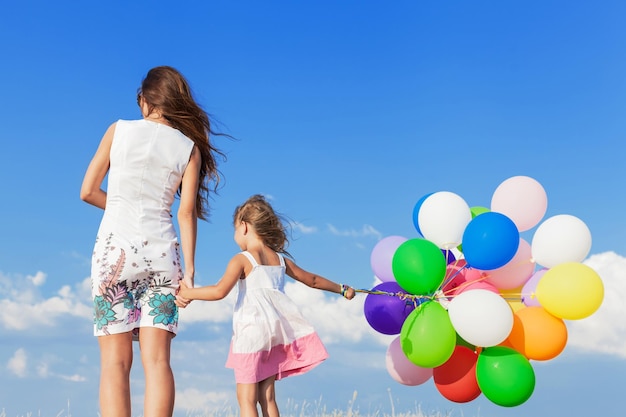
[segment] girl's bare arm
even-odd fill
[[[190,300],[198,300],[211,301],[223,299],[229,294],[240,278],[244,277],[244,270],[247,260],[243,254],[236,254],[229,262],[225,272],[221,279],[215,285],[211,285],[193,288],[187,286],[185,282],[182,282],[179,291],[179,295],[184,298]]]

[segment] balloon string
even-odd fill
[[[454,288],[443,292],[444,295],[448,295],[451,291],[457,291],[466,287],[474,283],[480,282],[488,279],[491,275],[485,271],[482,271],[480,279],[477,279],[470,282],[465,282],[458,286]],[[444,279],[444,282],[441,287],[442,288],[446,285],[459,273],[464,269],[469,269],[469,265],[466,264],[448,278]],[[510,266],[516,268],[521,267],[529,263],[534,263],[534,260],[531,258],[527,260],[522,260]]]
[[[377,295],[383,295],[399,297],[401,299],[407,301],[407,304],[412,303],[416,308],[421,302],[435,300],[439,297],[443,296],[446,297],[453,293],[463,289],[475,283],[481,282],[489,278],[490,274],[484,274],[478,279],[473,280],[469,282],[464,282],[454,288],[444,291],[443,288],[459,273],[464,269],[469,269],[469,266],[466,264],[449,276],[444,279],[444,281],[433,295],[417,295],[401,292],[396,292],[396,293],[378,290],[355,289],[355,292]],[[522,293],[512,293],[500,294],[505,300],[520,301],[525,294],[533,298],[537,297],[534,292],[530,294]]]
[[[441,289],[447,285],[450,282],[462,271],[467,268],[468,268],[468,264],[466,264],[462,266],[452,274],[449,274],[451,275],[445,277],[444,280],[439,289]],[[455,261],[453,266],[456,267],[459,261]],[[447,272],[446,270],[446,274],[447,276]]]
[[[376,295],[383,295],[399,297],[402,301],[403,300],[407,302],[407,304],[412,303],[415,307],[425,301],[434,300],[435,296],[418,295],[410,294],[402,292],[396,292],[396,293],[378,290],[355,289],[355,292],[359,293],[364,293]]]
[[[475,283],[481,282],[485,280],[490,276],[488,275],[481,275],[481,277],[472,281],[468,282],[467,281],[462,283],[458,286],[454,288],[449,289],[445,291],[442,291],[444,296],[445,295],[449,295],[450,293],[457,292]]]

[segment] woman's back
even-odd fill
[[[194,143],[179,131],[163,124],[145,120],[118,120],[110,152],[110,169],[108,179],[106,208],[103,222],[109,230],[114,227],[116,233],[125,235],[130,241],[136,238],[150,236],[172,239],[176,238],[171,218],[171,208],[183,174],[188,162]]]

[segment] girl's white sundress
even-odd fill
[[[94,335],[99,336],[133,331],[136,336],[140,327],[158,327],[176,334],[178,321],[178,310],[175,304],[175,292],[182,275],[178,246],[178,238],[172,222],[171,208],[194,146],[194,142],[174,128],[147,120],[119,121],[116,125],[110,153],[110,168],[107,181],[107,201],[94,246],[91,269],[92,293],[94,304]]]
[[[233,334],[226,367],[234,369],[236,383],[255,383],[275,375],[277,380],[293,375],[305,373],[329,357],[322,342],[312,326],[303,316],[296,305],[284,292],[285,266],[283,255],[279,254],[280,266],[259,265],[249,252],[242,252],[254,267],[245,279],[240,279],[238,283],[238,298],[234,308],[233,323]]]

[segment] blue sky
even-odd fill
[[[340,282],[370,289],[376,281],[369,262],[373,247],[384,236],[418,237],[412,222],[412,208],[424,194],[447,190],[462,196],[470,206],[488,206],[495,188],[508,177],[525,174],[541,182],[548,196],[547,216],[573,214],[587,224],[594,240],[587,262],[602,276],[606,291],[603,305],[592,317],[568,323],[569,341],[563,353],[551,361],[533,363],[538,380],[532,397],[520,407],[502,408],[481,397],[465,405],[446,401],[435,389],[432,380],[412,388],[393,381],[385,367],[385,352],[392,338],[371,330],[363,315],[363,294],[350,302],[291,283],[286,288],[317,327],[332,357],[310,374],[281,381],[276,387],[284,411],[348,409],[356,391],[353,407],[367,413],[415,410],[479,417],[545,415],[556,417],[611,414],[620,409],[626,364],[625,285],[626,251],[625,195],[620,186],[625,173],[622,144],[626,127],[626,28],[623,24],[626,5],[619,1],[392,1],[270,1],[98,2],[9,2],[0,16],[1,77],[0,126],[0,200],[3,216],[0,250],[0,406],[8,416],[39,412],[45,417],[70,408],[71,415],[97,416],[98,350],[91,328],[89,261],[101,212],[78,199],[83,173],[107,125],[118,119],[139,117],[134,95],[142,77],[154,65],[172,65],[186,74],[200,102],[219,122],[218,128],[238,139],[215,138],[215,144],[229,156],[221,166],[223,186],[212,202],[212,221],[199,225],[197,283],[214,283],[237,248],[232,239],[231,215],[234,207],[256,192],[270,196],[277,209],[297,223],[290,251],[301,266]],[[233,296],[219,303],[195,303],[181,314],[180,331],[173,344],[173,364],[177,382],[177,417],[236,408],[233,372],[225,369]],[[142,376],[138,356],[132,382],[134,415],[141,416]]]

